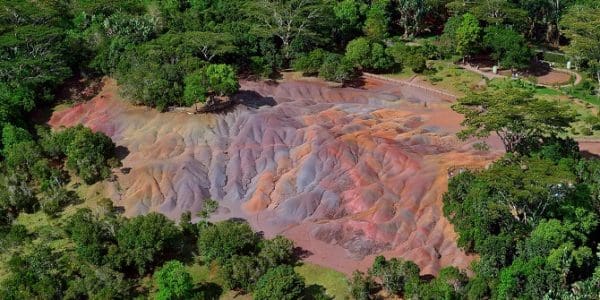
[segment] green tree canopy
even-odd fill
[[[291,264],[295,262],[296,258],[294,252],[294,246],[293,242],[286,238],[278,235],[274,238],[269,240],[265,240],[261,242],[260,248],[259,257],[263,259],[269,266],[274,266],[282,264]]]
[[[486,27],[483,41],[484,45],[492,50],[492,58],[498,61],[499,65],[508,68],[523,68],[528,66],[533,55],[532,51],[526,43],[524,37],[519,34],[514,30],[496,26]]]
[[[189,299],[192,295],[194,286],[191,275],[187,272],[184,265],[179,261],[173,260],[165,263],[160,269],[155,272],[154,277],[155,283],[158,289],[156,299],[163,300]]]
[[[365,14],[368,8],[367,4],[359,0],[344,0],[336,3],[333,8],[336,22],[339,26],[339,33],[341,36],[343,43],[348,41],[351,36],[357,36],[362,28],[362,24],[364,21]]]
[[[452,106],[452,109],[466,117],[461,124],[465,127],[458,135],[462,140],[470,137],[487,138],[494,132],[501,140],[507,152],[515,152],[518,146],[524,143],[537,143],[536,139],[558,135],[564,132],[575,119],[575,113],[563,104],[557,102],[539,99],[534,96],[532,91],[512,86],[504,87],[491,87],[482,92],[470,92],[465,97],[458,99],[457,103]]]
[[[110,173],[109,159],[114,157],[115,145],[110,138],[101,132],[94,132],[90,129],[81,125],[69,128],[57,134],[64,134],[72,138],[64,150],[66,157],[66,165],[77,173],[86,183],[90,184],[108,177]]]
[[[212,64],[205,67],[204,70],[208,92],[220,96],[231,95],[237,92],[239,88],[239,84],[236,75],[235,70],[231,66],[223,64]]]
[[[259,280],[254,291],[253,299],[259,300],[278,299],[287,300],[298,299],[303,292],[305,284],[303,278],[298,275],[291,266],[286,265],[282,265],[271,269],[264,274]]]
[[[198,246],[201,254],[210,260],[219,259],[224,260],[236,255],[248,255],[256,252],[256,247],[258,243],[259,239],[247,223],[231,221],[223,221],[201,230],[198,242]]]
[[[178,254],[181,249],[182,243],[182,238],[180,229],[176,226],[174,222],[166,218],[163,214],[151,213],[126,220],[116,233],[116,237],[118,246],[118,253],[113,254],[112,259],[119,261],[126,267],[132,267],[140,274],[145,274],[160,264],[168,258]]]
[[[571,56],[588,64],[594,72],[600,85],[600,7],[595,7],[583,5],[575,5],[564,15],[560,23],[563,27],[562,31],[565,36],[570,39],[569,45],[565,47],[566,52],[570,54]],[[600,88],[599,86],[598,93],[600,96]]]
[[[206,103],[206,98],[208,94],[208,86],[207,86],[205,73],[203,69],[201,69],[188,74],[184,79],[184,83],[183,104],[187,106],[193,105],[198,102]]]
[[[479,25],[479,22],[475,16],[469,13],[467,13],[462,16],[461,24],[455,29],[454,35],[455,46],[456,52],[464,58],[465,56],[476,52],[477,48],[477,44],[480,39],[480,35],[481,29]]]
[[[391,0],[376,0],[371,2],[369,9],[367,12],[367,17],[364,25],[363,30],[367,38],[371,39],[369,40],[380,42],[388,36],[388,29],[390,21],[389,11],[390,5]]]
[[[287,60],[292,59],[292,44],[301,40],[310,40],[318,38],[318,34],[315,31],[319,24],[326,20],[325,16],[328,11],[327,1],[313,0],[288,0],[284,1],[264,0],[258,1],[249,1],[245,9],[246,14],[248,15],[255,21],[254,26],[257,33],[263,36],[271,36],[275,37],[281,42],[281,46],[283,57]]]

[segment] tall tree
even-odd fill
[[[482,92],[472,92],[460,99],[451,107],[457,112],[464,115],[465,119],[461,124],[466,127],[458,134],[463,140],[470,137],[487,138],[494,132],[501,140],[507,152],[515,152],[522,143],[539,143],[535,140],[550,136],[554,136],[564,133],[575,119],[575,114],[566,105],[551,101],[535,98],[532,91],[512,86],[502,87],[492,87]]]
[[[163,300],[189,299],[192,295],[194,287],[192,277],[186,270],[184,265],[180,261],[174,260],[166,263],[154,274],[154,279],[158,289],[156,299]]]
[[[480,36],[481,29],[479,25],[479,22],[475,16],[469,13],[463,15],[460,25],[456,29],[455,33],[455,38],[456,50],[458,54],[462,56],[464,61],[465,56],[475,52]]]
[[[418,34],[422,31],[424,25],[423,22],[426,15],[428,11],[427,0],[401,0],[397,2],[396,8],[400,15],[398,22],[404,31],[403,37],[406,38],[411,37]]]
[[[281,42],[283,55],[285,59],[289,61],[292,57],[291,45],[295,38],[315,38],[319,35],[314,31],[314,25],[319,23],[324,16],[325,11],[328,8],[327,1],[321,0],[260,0],[258,1],[249,1],[246,9],[246,13],[255,19],[258,31],[261,35],[272,36],[276,37]]]
[[[511,29],[498,26],[490,26],[485,29],[485,33],[483,41],[485,46],[492,50],[492,56],[501,66],[513,69],[527,67],[533,55],[532,51],[527,44],[523,36]]]
[[[187,41],[187,45],[191,48],[194,54],[209,62],[211,62],[215,57],[227,54],[233,53],[236,49],[233,43],[233,37],[227,33],[205,32],[192,31],[184,34]]]
[[[370,40],[375,41],[381,41],[388,36],[388,29],[390,21],[390,16],[389,12],[390,0],[375,0],[371,2],[371,6],[367,12],[367,18],[365,22],[363,30],[365,34]]]
[[[600,7],[593,7],[580,5],[576,5],[570,9],[562,19],[561,23],[563,27],[563,32],[566,37],[570,39],[569,45],[565,47],[566,52],[575,58],[586,63],[594,72],[599,84],[598,91],[600,97]]]
[[[333,8],[335,17],[336,24],[338,24],[338,33],[342,41],[342,46],[354,36],[359,35],[362,25],[365,13],[368,8],[366,4],[359,0],[344,0],[335,4]]]
[[[113,254],[112,259],[118,262],[122,262],[124,267],[133,267],[140,275],[146,273],[162,263],[165,260],[178,254],[181,248],[183,239],[180,229],[176,226],[174,222],[166,218],[163,214],[151,213],[146,215],[140,216],[127,220],[118,230],[116,234],[116,238],[118,246],[118,253]]]

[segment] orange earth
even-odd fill
[[[321,82],[290,80],[274,84],[247,81],[241,83],[241,93],[235,97],[242,103],[227,113],[196,115],[179,112],[161,113],[152,109],[132,105],[119,98],[115,81],[107,78],[103,90],[92,100],[53,114],[49,123],[55,128],[82,123],[111,137],[117,145],[126,148],[122,169],[115,170],[118,180],[104,183],[106,194],[130,216],[157,210],[176,220],[185,211],[198,212],[207,198],[218,200],[221,206],[213,219],[244,218],[257,230],[268,236],[279,234],[287,236],[307,252],[306,260],[349,273],[356,269],[366,270],[376,255],[396,256],[415,261],[422,269],[422,274],[436,274],[442,266],[452,265],[466,270],[473,258],[457,248],[455,231],[442,214],[442,198],[451,170],[484,167],[501,154],[497,141],[492,141],[492,151],[476,152],[472,146],[473,141],[463,142],[454,137],[462,117],[449,108],[449,103],[416,89],[368,79],[363,88],[334,88]]]

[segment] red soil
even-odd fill
[[[558,85],[563,85],[568,84],[572,76],[568,73],[557,70],[551,70],[543,75],[536,76],[537,82],[539,84],[551,86]],[[512,72],[509,70],[504,70],[499,72],[500,74],[508,77],[512,77]],[[527,76],[527,74],[524,75]]]
[[[220,208],[214,219],[238,217],[246,218],[255,229],[264,231],[267,236],[283,234],[311,253],[307,260],[348,273],[356,269],[366,269],[376,255],[397,256],[412,260],[420,265],[424,274],[435,274],[441,267],[449,265],[467,268],[472,258],[457,248],[453,228],[443,216],[441,198],[447,186],[449,168],[483,167],[498,155],[499,151],[484,153],[474,151],[471,144],[457,140],[453,134],[459,129],[460,116],[451,111],[447,102],[427,96],[421,91],[369,79],[363,89],[327,87],[324,83],[292,81],[276,85],[259,82],[243,82],[241,98],[254,108],[241,105],[228,113],[209,115],[190,115],[183,113],[160,113],[151,109],[132,106],[118,98],[114,81],[108,79],[102,92],[91,101],[54,114],[49,123],[55,127],[83,123],[92,128],[107,133],[117,143],[130,151],[122,164],[131,170],[127,175],[116,170],[119,179],[107,192],[130,216],[157,210],[177,219],[183,211],[198,211],[207,197],[219,200]],[[275,106],[259,106],[267,102]]]

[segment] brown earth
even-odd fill
[[[466,269],[473,258],[457,248],[453,228],[443,216],[441,197],[446,188],[450,170],[468,167],[483,167],[499,155],[499,151],[476,152],[470,143],[458,141],[455,137],[461,118],[449,108],[449,103],[418,90],[368,79],[363,88],[334,88],[320,82],[286,81],[278,84],[259,82],[242,82],[242,90],[237,98],[242,104],[225,113],[209,115],[193,115],[181,112],[160,113],[152,109],[132,105],[119,99],[115,82],[108,78],[101,93],[92,100],[53,114],[49,123],[54,127],[69,126],[80,123],[108,134],[122,149],[124,171],[115,170],[118,181],[106,184],[106,193],[131,216],[157,210],[176,220],[183,211],[198,211],[207,197],[219,200],[220,208],[214,219],[245,218],[257,230],[269,236],[282,233],[308,252],[306,260],[349,273],[356,269],[367,269],[376,254],[404,257],[419,264],[424,274],[436,274],[441,267],[451,265]]]

